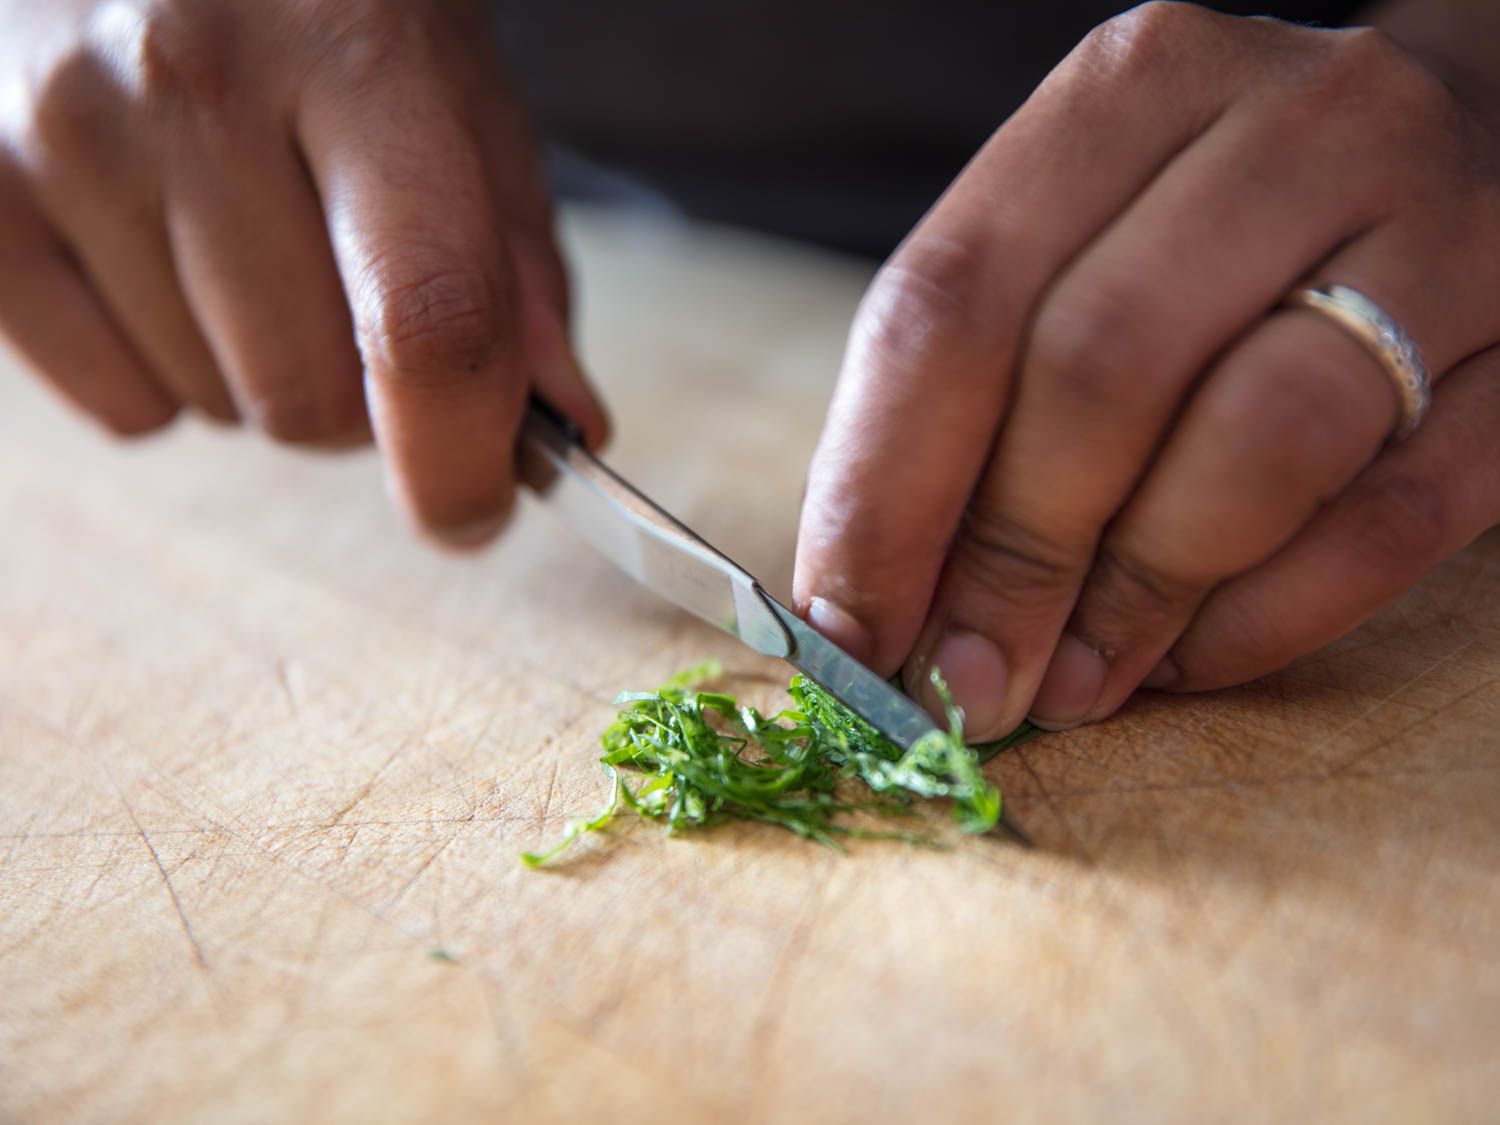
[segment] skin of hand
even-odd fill
[[[280,442],[334,448],[376,438],[393,493],[414,524],[445,545],[474,546],[497,533],[513,500],[513,443],[529,389],[540,393],[581,424],[591,444],[603,442],[607,422],[569,346],[567,283],[529,129],[500,77],[482,2],[475,0],[0,0],[0,336],[65,397],[119,435],[155,431],[185,407],[226,422],[242,420]]]
[[[1335,639],[1500,519],[1500,147],[1482,119],[1420,60],[1378,29],[1324,30],[1218,14],[1187,4],[1149,3],[1098,27],[999,130],[877,275],[858,312],[828,420],[811,467],[798,544],[794,602],[816,627],[885,674],[903,667],[907,686],[933,703],[927,671],[941,670],[979,740],[1001,734],[1028,717],[1056,729],[1108,717],[1140,686],[1192,692],[1247,682]],[[1400,407],[1387,372],[1350,334],[1315,313],[1280,308],[1288,291],[1313,282],[1345,284],[1366,293],[1415,338],[1435,379],[1432,411],[1413,437],[1388,444]]]

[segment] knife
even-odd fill
[[[767,593],[751,574],[679,522],[586,450],[578,427],[543,399],[531,397],[518,442],[519,475],[572,530],[633,579],[701,619],[729,633],[759,653],[784,660],[824,688],[891,741],[906,749],[937,727],[930,716],[910,698],[813,629]],[[1002,808],[1001,824],[1022,843],[1032,843]]]

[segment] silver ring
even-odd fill
[[[1295,289],[1285,300],[1286,307],[1306,309],[1321,314],[1344,329],[1366,348],[1391,378],[1398,395],[1401,414],[1392,436],[1398,440],[1413,432],[1425,416],[1431,400],[1430,375],[1418,348],[1408,334],[1374,302],[1356,290],[1341,284]]]

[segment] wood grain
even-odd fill
[[[983,839],[941,854],[873,843],[839,856],[768,829],[736,826],[690,842],[625,829],[550,874],[525,871],[515,859],[601,799],[596,740],[618,689],[650,686],[684,664],[718,653],[754,695],[779,671],[653,601],[528,507],[500,550],[473,559],[440,558],[409,542],[386,506],[373,457],[310,458],[195,425],[128,449],[101,441],[7,368],[0,391],[0,1120],[554,1120],[598,1113],[629,1121],[1490,1120],[1500,1086],[1500,538],[1480,542],[1351,638],[1261,684],[1209,698],[1145,700],[1104,726],[1035,743],[989,767],[1043,847],[1033,854]],[[707,230],[639,229],[578,215],[569,224],[583,278],[583,341],[619,415],[616,464],[784,591],[801,479],[864,270],[841,260]]]

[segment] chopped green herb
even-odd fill
[[[1001,793],[980,773],[979,764],[1036,733],[1026,726],[1002,740],[972,749],[963,742],[962,717],[936,670],[931,678],[948,711],[948,731],[935,730],[904,751],[807,677],[794,676],[788,689],[794,706],[769,717],[723,693],[699,690],[723,674],[717,661],[707,661],[676,676],[656,692],[622,694],[615,702],[623,708],[602,737],[602,762],[611,779],[611,795],[596,817],[568,822],[563,839],[548,851],[523,853],[524,864],[541,867],[586,834],[606,828],[624,804],[641,816],[664,824],[669,834],[741,818],[776,825],[811,840],[838,848],[841,837],[881,838],[928,844],[933,841],[909,833],[875,832],[846,823],[847,815],[861,812],[887,816],[907,814],[914,797],[951,799],[956,820],[964,832],[981,833],[996,827],[1001,811]],[[851,798],[847,782],[862,781],[869,793]],[[633,788],[623,770],[642,779]]]
[[[603,808],[594,818],[587,820],[576,819],[568,822],[563,839],[551,849],[540,853],[530,852],[522,853],[521,860],[529,867],[539,867],[564,850],[585,833],[599,831],[608,825],[617,811],[624,786],[618,771],[610,768],[612,783],[611,795]]]
[[[441,948],[433,948],[428,951],[427,956],[429,960],[445,964],[456,965],[460,963],[458,958],[446,950]]]

